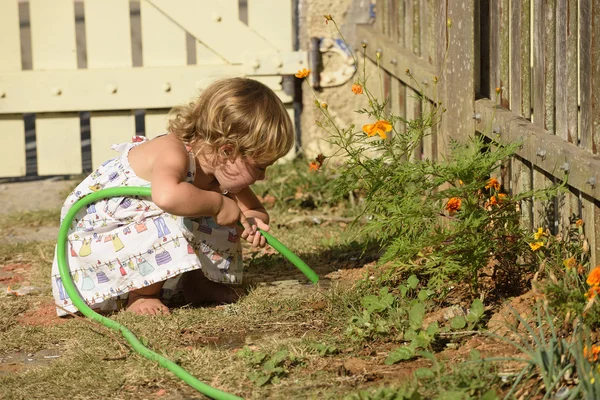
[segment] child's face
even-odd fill
[[[237,193],[258,181],[265,179],[265,172],[267,167],[272,164],[261,165],[257,164],[249,157],[244,157],[240,156],[232,160],[228,160],[223,164],[221,164],[215,169],[214,174],[220,185],[222,190],[232,193]]]

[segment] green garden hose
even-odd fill
[[[67,258],[67,246],[69,226],[80,209],[92,203],[104,198],[120,196],[136,196],[151,197],[151,189],[147,187],[118,187],[96,191],[77,201],[70,209],[66,215],[60,227],[57,242],[57,264],[64,288],[71,299],[74,306],[85,316],[121,333],[124,338],[128,341],[134,350],[143,356],[158,363],[173,373],[190,386],[206,396],[219,400],[239,399],[241,398],[214,388],[202,382],[175,363],[161,355],[146,348],[136,336],[124,326],[113,320],[100,315],[91,309],[80,296],[71,276]],[[260,232],[265,236],[267,243],[278,251],[304,273],[312,283],[316,283],[319,279],[317,274],[297,256],[271,235],[261,230]]]

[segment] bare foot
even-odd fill
[[[206,278],[202,270],[198,269],[184,273],[181,279],[185,298],[187,302],[193,305],[198,305],[214,303],[219,304],[227,304],[235,302],[238,300],[242,291],[241,289],[235,289],[231,286],[214,282]]]
[[[128,298],[128,303],[126,309],[127,310],[139,315],[155,315],[168,314],[170,313],[168,307],[161,302],[159,298],[161,289],[165,281],[161,281],[150,285],[130,292]]]
[[[140,315],[163,315],[170,314],[168,307],[163,304],[158,297],[152,296],[144,296],[134,293],[135,292],[130,292],[127,305],[126,310],[134,313]]]

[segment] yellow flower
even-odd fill
[[[353,84],[351,89],[354,94],[358,95],[363,93],[363,88],[360,84],[356,83],[354,84]]]
[[[310,74],[311,70],[305,68],[300,70],[294,75],[298,78],[305,78]]]
[[[328,24],[328,22],[333,20],[333,19],[332,15],[328,14],[330,15],[324,15],[324,17],[326,20],[326,24]]]
[[[542,237],[547,235],[546,234],[541,226],[534,235],[534,239],[537,240],[538,240]]]
[[[454,197],[449,199],[445,207],[446,210],[451,214],[456,212],[460,210],[461,204],[461,199],[459,198]]]
[[[497,179],[495,178],[490,178],[485,188],[486,189],[494,188],[497,192],[500,188],[500,185]]]
[[[563,264],[568,271],[569,271],[574,268],[577,264],[575,257],[570,257],[570,258],[563,260]]]
[[[322,102],[324,103],[321,103],[321,107],[326,110],[328,109],[328,104],[326,102]]]
[[[392,126],[388,121],[384,120],[379,120],[372,124],[364,125],[362,129],[369,137],[376,135],[380,135],[381,139],[386,139],[387,137],[386,133],[392,131]]]
[[[532,251],[536,251],[540,249],[540,248],[544,246],[544,243],[540,241],[539,242],[529,243],[529,245]]]
[[[600,266],[596,266],[590,273],[587,278],[586,283],[591,286],[596,286],[600,284]]]

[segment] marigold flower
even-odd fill
[[[386,133],[392,131],[392,126],[388,121],[384,120],[379,120],[372,124],[364,125],[362,129],[369,137],[376,135],[380,135],[381,139],[386,139],[387,137]]]
[[[600,287],[598,286],[593,286],[589,288],[590,289],[586,292],[585,297],[589,300],[594,299],[600,292]]]
[[[310,74],[311,70],[306,68],[302,68],[304,69],[298,70],[298,72],[294,75],[298,78],[305,78]]]
[[[591,286],[596,286],[600,285],[600,266],[596,266],[589,274],[586,280],[586,283]]]
[[[563,260],[563,264],[568,271],[569,271],[575,267],[576,267],[577,263],[575,259],[575,257],[570,257],[570,258]]]
[[[320,168],[319,164],[315,161],[311,161],[309,164],[309,171],[318,171]]]
[[[450,213],[454,213],[460,210],[461,206],[461,199],[456,197],[454,197],[449,199],[445,207],[446,210]]]
[[[583,355],[590,361],[598,361],[598,356],[600,353],[600,346],[596,345],[592,345],[591,348],[591,352],[590,349],[589,351],[587,346],[584,346],[583,351]]]
[[[495,178],[490,178],[485,187],[485,189],[489,189],[492,188],[496,190],[497,192],[500,188],[500,185],[498,180]]]
[[[532,251],[536,251],[540,249],[540,248],[544,246],[544,243],[540,241],[537,242],[529,243],[529,245]]]
[[[354,83],[351,89],[353,93],[357,95],[362,94],[363,94],[363,88],[360,84],[356,83]]]
[[[499,193],[489,198],[489,205],[497,205],[501,203],[506,197],[507,195],[503,193]]]
[[[542,227],[538,228],[537,232],[534,233],[534,238],[535,240],[539,240],[542,237],[547,235]]]

